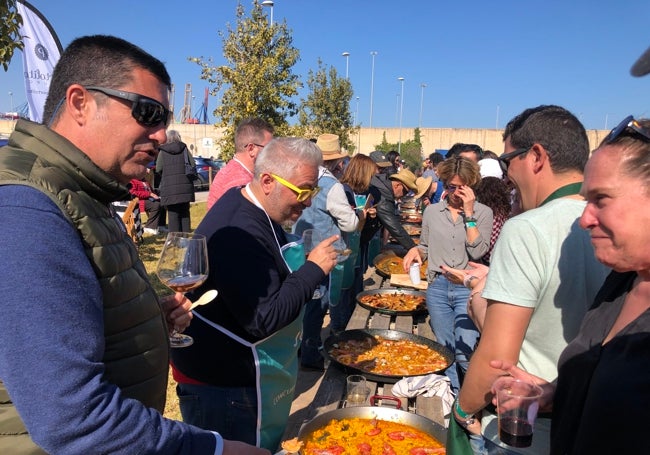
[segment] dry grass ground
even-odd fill
[[[172,292],[162,284],[156,275],[155,271],[159,256],[165,239],[165,235],[159,235],[155,236],[145,234],[143,241],[139,247],[139,254],[146,268],[152,283],[156,291],[161,295],[169,294]],[[167,391],[167,400],[164,415],[169,418],[178,420],[182,420],[180,412],[178,400],[175,390],[176,384],[170,373]],[[200,202],[192,204],[190,212],[191,216],[191,224],[192,228],[196,228],[205,214],[207,209],[205,202]],[[144,215],[144,221],[146,220],[146,215]]]

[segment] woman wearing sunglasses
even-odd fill
[[[466,303],[470,291],[461,284],[454,284],[445,276],[441,266],[465,268],[469,261],[477,261],[488,251],[493,220],[492,210],[476,201],[473,188],[480,182],[480,170],[478,164],[466,158],[455,156],[444,161],[438,167],[438,175],[445,188],[446,195],[440,202],[428,206],[424,211],[421,235],[418,248],[410,250],[404,258],[404,266],[407,271],[412,262],[421,262],[428,258],[428,273],[427,306],[430,316],[430,323],[438,341],[455,353],[456,361],[445,373],[451,382],[452,389],[458,390],[460,386],[457,364],[463,372],[467,369],[469,356],[474,349],[479,333],[467,313]]]
[[[586,166],[581,194],[586,198],[587,204],[580,219],[580,226],[590,232],[596,258],[612,270],[582,322],[578,335],[564,350],[559,358],[557,382],[550,383],[501,360],[491,362],[491,367],[503,369],[508,374],[540,384],[544,390],[540,405],[540,413],[552,410],[551,437],[551,454],[616,453],[635,454],[650,453],[650,440],[645,433],[647,426],[647,410],[650,399],[650,369],[647,362],[650,349],[650,236],[645,228],[650,222],[650,152],[650,120],[638,120],[628,117],[610,133],[593,153]]]

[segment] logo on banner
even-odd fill
[[[52,73],[62,51],[61,45],[52,27],[41,13],[25,0],[16,0],[16,9],[23,19],[20,29],[20,34],[23,38],[23,69],[26,95],[29,108],[29,118],[35,122],[41,122],[44,106],[48,92]]]
[[[49,53],[45,47],[41,44],[40,43],[35,46],[34,51],[35,54],[40,60],[47,61],[49,57]]]

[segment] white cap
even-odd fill
[[[479,161],[478,164],[479,164],[481,177],[495,177],[500,179],[503,178],[503,173],[500,166],[499,162],[495,159],[491,158],[486,158]]]

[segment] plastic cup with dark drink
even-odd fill
[[[499,438],[503,443],[515,447],[529,447],[532,443],[534,423],[536,418],[539,406],[539,400],[542,394],[542,387],[508,376],[497,378],[492,388],[496,390],[499,432]]]

